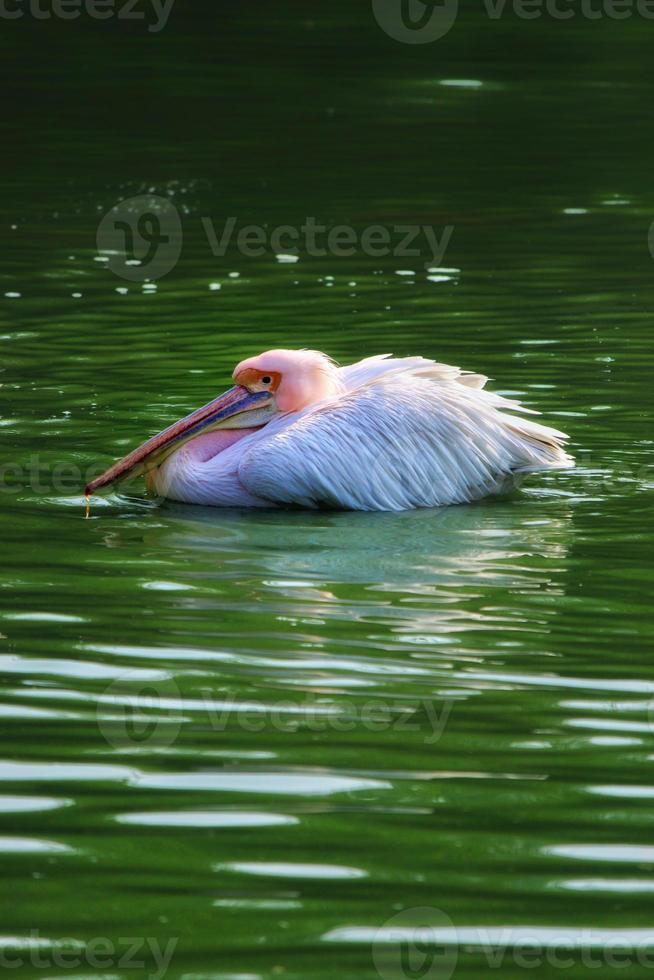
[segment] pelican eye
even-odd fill
[[[267,385],[271,383],[272,380],[270,376],[264,376],[260,379],[262,383]]]

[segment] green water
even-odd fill
[[[265,4],[174,10],[165,30],[150,36],[139,23],[3,21],[0,54],[15,94],[3,111],[0,300],[2,450],[0,640],[2,963],[13,976],[121,978],[159,975],[190,980],[451,977],[569,976],[649,975],[654,961],[651,540],[652,496],[651,343],[654,264],[646,241],[652,217],[652,25],[646,21],[489,21],[471,7],[441,41],[420,47],[386,38],[367,4]],[[532,477],[513,497],[472,506],[394,515],[213,511],[149,499],[139,485],[98,498],[85,521],[82,478],[223,389],[237,360],[272,346],[315,346],[346,362],[378,351],[424,355],[489,374],[495,390],[518,395],[570,433],[577,469]],[[229,215],[243,225],[301,224],[309,215],[325,225],[422,224],[453,229],[438,282],[427,279],[429,257],[307,256],[285,265],[272,256],[212,255],[201,217],[220,229]],[[154,289],[117,277],[96,251],[97,222],[117,200],[151,191],[168,197],[182,216],[181,259]]]

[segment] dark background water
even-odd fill
[[[650,974],[654,936],[651,613],[652,432],[651,428],[652,184],[653,24],[639,16],[524,20],[509,11],[491,20],[480,3],[463,5],[449,33],[430,45],[403,44],[382,32],[368,3],[178,3],[162,31],[149,33],[145,21],[0,19],[3,89],[0,222],[0,429],[2,434],[0,644],[2,948],[15,976],[131,977],[156,973],[156,951],[172,950],[167,976],[182,978],[473,978],[490,969],[504,977],[558,976],[573,944],[571,975]],[[315,346],[346,362],[374,352],[418,353],[491,375],[496,390],[517,394],[571,434],[577,470],[533,477],[510,499],[440,511],[385,515],[214,512],[148,499],[138,486],[98,499],[84,520],[82,478],[223,388],[237,359],[272,346]],[[205,221],[219,232],[229,217],[244,225],[348,224],[360,235],[368,226],[426,225],[451,234],[444,256],[432,265],[422,237],[420,256],[307,255],[287,265],[273,255],[211,254]],[[180,216],[179,259],[156,284],[122,278],[96,236],[100,219],[122,199],[149,194],[165,197]],[[139,946],[129,962],[127,936]]]

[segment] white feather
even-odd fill
[[[175,498],[203,504],[259,506],[284,504],[372,511],[397,511],[472,501],[503,489],[515,473],[575,465],[562,446],[567,437],[559,431],[506,412],[529,412],[518,403],[484,390],[485,378],[419,357],[397,358],[379,354],[338,370],[339,387],[346,389],[300,412],[280,416],[209,460],[193,459],[192,442],[168,459],[155,478],[155,489]],[[186,462],[176,459],[187,451]]]

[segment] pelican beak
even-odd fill
[[[273,394],[268,391],[251,392],[241,385],[237,385],[206,405],[183,418],[148,440],[87,485],[85,491],[87,498],[98,489],[120,480],[139,476],[148,472],[160,464],[171,453],[196,436],[221,428],[229,429],[261,426],[276,413]]]

